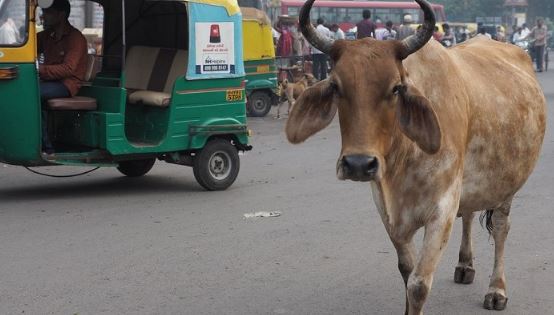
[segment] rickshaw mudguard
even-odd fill
[[[14,78],[1,80],[0,81],[0,161],[10,164],[17,165],[26,165],[28,166],[49,164],[41,159],[41,117],[37,75],[35,63],[0,63],[0,68],[7,69],[11,68],[14,69]]]
[[[205,121],[201,124],[189,126],[190,141],[189,146],[190,149],[199,149],[203,148],[209,139],[214,137],[229,138],[229,137],[237,141],[241,144],[241,147],[247,146],[249,131],[247,125],[236,119],[232,118],[225,118],[221,119],[213,119]]]
[[[268,89],[275,93],[277,88],[276,81],[274,81],[270,79],[256,79],[252,80],[248,79],[247,80],[246,86],[247,94],[249,94],[255,90]]]

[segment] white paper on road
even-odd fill
[[[281,213],[280,211],[261,211],[259,212],[245,213],[243,216],[246,218],[267,217],[278,217],[282,214]]]

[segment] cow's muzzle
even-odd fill
[[[339,174],[342,179],[347,179],[355,181],[371,181],[375,179],[379,168],[378,158],[372,156],[357,154],[353,155],[348,155],[344,156],[339,162],[338,169]]]

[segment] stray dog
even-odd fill
[[[277,110],[277,116],[276,118],[280,119],[280,108],[285,98],[285,96],[288,101],[288,106],[287,115],[292,108],[294,102],[300,95],[303,91],[317,82],[317,80],[312,74],[308,73],[303,75],[301,79],[295,83],[291,83],[286,79],[281,82],[280,86],[281,94],[281,98]]]

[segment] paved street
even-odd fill
[[[330,314],[404,314],[404,288],[397,266],[396,253],[386,234],[372,200],[368,184],[338,181],[335,176],[335,165],[340,146],[338,121],[303,145],[294,146],[287,143],[283,132],[284,120],[276,120],[269,116],[263,119],[251,119],[249,123],[255,134],[252,139],[254,150],[241,157],[241,170],[237,182],[225,192],[205,192],[194,180],[192,169],[158,162],[150,174],[140,179],[124,178],[115,169],[105,168],[80,178],[56,179],[34,175],[22,168],[0,164],[0,314]],[[457,221],[447,249],[436,272],[432,291],[425,308],[426,314],[552,314],[554,307],[554,192],[554,110],[554,71],[539,74],[549,103],[548,129],[539,163],[533,175],[514,201],[512,212],[512,226],[506,246],[506,271],[509,301],[507,310],[501,313],[485,311],[481,307],[493,264],[493,242],[475,220],[474,237],[476,277],[473,285],[457,285],[452,281],[461,235],[461,220]],[[244,214],[258,211],[281,211],[281,217],[244,219]],[[48,167],[40,170],[61,175],[85,169],[71,167]]]

